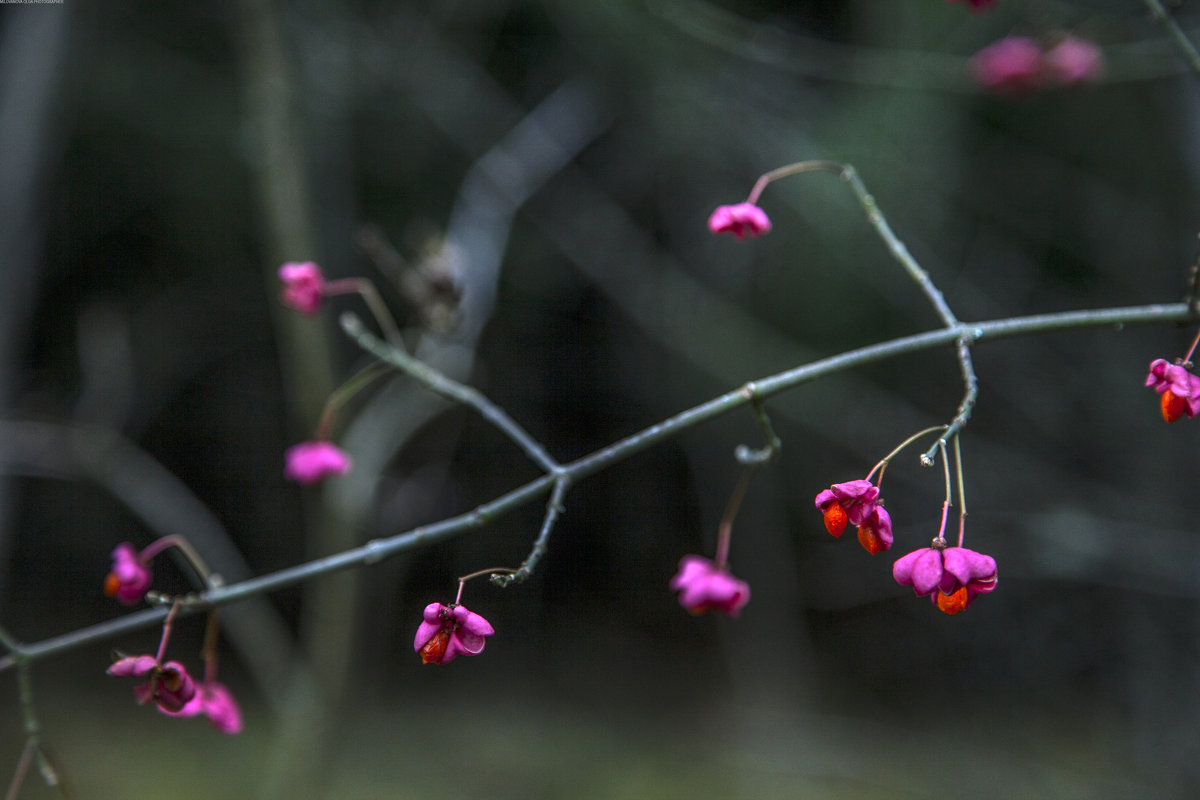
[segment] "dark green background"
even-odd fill
[[[282,450],[311,435],[327,389],[367,362],[334,323],[357,299],[335,298],[315,321],[280,308],[274,271],[282,260],[317,260],[331,277],[372,276],[421,351],[501,404],[560,460],[575,458],[751,379],[847,349],[935,327],[939,321],[834,176],[812,174],[770,186],[762,201],[776,229],[749,244],[708,235],[703,222],[715,204],[740,201],[761,172],[799,159],[826,158],[854,164],[892,223],[963,320],[1180,300],[1196,249],[1200,76],[1189,74],[1141,2],[1001,2],[983,15],[941,0],[738,2],[649,1],[67,3],[0,8],[0,456],[8,477],[0,490],[0,620],[21,641],[35,641],[124,613],[99,593],[113,546],[186,530],[225,577],[268,572],[467,510],[537,475],[522,453],[470,412],[432,404],[402,378],[356,398],[336,429],[361,468],[321,491],[282,481]],[[935,534],[942,500],[942,471],[920,469],[914,451],[890,467],[884,494],[896,525],[896,551],[875,557],[825,534],[811,498],[830,483],[859,477],[907,434],[951,417],[962,389],[950,350],[909,356],[830,378],[769,400],[784,455],[754,482],[733,535],[732,567],[754,590],[740,620],[688,617],[666,587],[680,555],[712,552],[718,519],[738,475],[732,448],[759,435],[745,411],[706,424],[575,486],[535,578],[507,591],[474,582],[463,599],[498,629],[482,656],[424,668],[410,646],[424,604],[453,599],[457,574],[523,559],[542,519],[538,503],[459,540],[228,609],[221,675],[245,705],[247,730],[237,739],[133,705],[128,683],[103,675],[111,648],[153,652],[156,630],[60,655],[33,670],[46,741],[79,798],[338,797],[666,798],[1191,797],[1200,785],[1194,742],[1200,702],[1195,482],[1200,422],[1164,426],[1142,377],[1151,358],[1181,356],[1194,331],[1168,327],[1071,332],[979,345],[980,404],[963,440],[969,508],[966,544],[997,557],[999,589],[952,619],[891,581],[890,562]],[[412,265],[479,258],[484,245],[502,248],[495,306],[475,335],[426,333],[395,283],[355,247],[362,225],[375,225]],[[1100,85],[1006,101],[974,90],[966,57],[1005,34],[1051,37],[1066,30],[1102,44],[1109,70]],[[542,142],[523,152],[528,162],[480,161],[537,109],[566,154]],[[0,675],[0,772],[21,753],[15,681]],[[170,653],[196,667],[202,621],[182,621]],[[185,574],[164,557],[155,566],[164,590],[185,588]],[[56,797],[32,774],[21,797]],[[1181,24],[1200,27],[1195,3],[1182,3]],[[513,206],[531,164],[545,171]]]

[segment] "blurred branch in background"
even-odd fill
[[[1166,31],[1181,56],[1193,71],[1200,75],[1200,53],[1184,31],[1179,26],[1159,0],[1143,0],[1154,18]]]
[[[51,124],[50,111],[59,91],[58,81],[66,46],[68,15],[60,9],[24,8],[7,9],[0,39],[0,264],[3,270],[3,289],[0,296],[0,408],[12,408],[24,384],[23,365],[30,343],[28,327],[34,315],[40,275],[42,239],[45,234],[42,188],[47,174],[58,160],[62,144],[61,134]],[[10,549],[9,482],[0,478],[0,563],[7,563]],[[9,577],[6,570],[0,570],[0,591],[6,587]]]

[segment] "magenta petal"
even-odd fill
[[[869,481],[860,479],[853,481],[832,485],[831,490],[846,511],[850,525],[861,526],[875,508],[880,490]]]
[[[1145,381],[1146,387],[1154,386],[1157,392],[1161,394],[1166,391],[1165,370],[1171,364],[1167,360],[1159,358],[1152,361],[1149,368],[1149,373]]]
[[[683,589],[714,570],[713,563],[709,559],[696,555],[687,555],[680,559],[678,571],[671,579],[669,586],[672,590],[677,591]]]
[[[824,489],[816,497],[814,503],[817,509],[824,512],[829,505],[837,501],[837,497],[831,489]]]
[[[493,635],[495,631],[492,625],[482,616],[469,610],[465,607],[460,605],[455,608],[453,614],[458,623],[460,632],[465,631],[474,636],[484,637]]]
[[[991,557],[966,548],[956,547],[949,547],[943,553],[943,565],[946,572],[954,576],[960,585],[965,585],[977,580],[986,580],[995,574],[996,568],[995,560]]]
[[[469,655],[475,655],[481,653],[486,643],[485,637],[461,629],[452,634],[448,643],[445,657],[443,663],[460,654]]]
[[[123,657],[115,662],[106,670],[107,674],[115,676],[130,676],[139,677],[146,674],[156,668],[158,664],[156,659],[149,655]]]
[[[213,726],[222,733],[233,735],[241,732],[243,724],[240,708],[232,694],[223,684],[215,683],[209,685],[208,693],[209,701],[205,712]]]
[[[871,515],[865,522],[866,526],[872,529],[877,537],[884,544],[884,550],[890,549],[894,541],[892,526],[892,522],[890,516],[883,506],[876,506]]]
[[[210,722],[218,731],[228,734],[238,734],[243,727],[240,709],[228,688],[217,681],[200,685],[197,689],[194,697],[181,709],[173,712],[166,709],[160,709],[169,716],[192,717],[202,713],[207,716]]]
[[[432,639],[443,626],[441,622],[422,622],[419,627],[414,639],[414,650],[418,652]]]
[[[920,596],[927,594],[939,585],[943,575],[941,552],[934,547],[918,549],[907,554],[893,564],[893,576],[899,584],[913,586],[915,593]]]
[[[1177,396],[1186,397],[1190,396],[1192,392],[1192,375],[1182,365],[1168,365],[1164,372],[1164,379],[1167,387]]]

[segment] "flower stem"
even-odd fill
[[[372,281],[362,277],[341,279],[327,283],[325,287],[325,295],[353,293],[359,294],[375,319],[388,343],[399,349],[405,349],[397,324],[378,292]]]
[[[458,577],[459,587],[454,604],[459,605],[466,581],[485,575],[513,574],[517,572],[516,569],[504,567],[494,567],[480,570]]]
[[[751,191],[746,202],[756,204],[758,199],[768,184],[780,179],[805,172],[822,171],[841,174],[844,168],[842,164],[833,161],[821,160],[809,160],[788,165],[774,169],[760,176]]]
[[[317,440],[330,440],[333,425],[337,413],[346,402],[376,379],[391,370],[390,365],[380,362],[376,362],[361,370],[346,381],[330,395],[323,409],[315,434]]]
[[[1200,341],[1200,331],[1199,329],[1195,338],[1194,338],[1188,351],[1180,363],[1180,365],[1185,367],[1185,369],[1191,369],[1193,365],[1191,359]]]
[[[883,472],[892,459],[908,446],[918,439],[933,432],[946,431],[947,425],[930,426],[911,435],[898,445],[874,466],[868,474],[865,479],[869,481],[876,472],[879,471],[879,477],[876,483],[877,487],[882,482],[883,476]]]
[[[145,564],[156,556],[167,549],[174,547],[180,551],[201,579],[201,581],[205,588],[212,588],[212,573],[204,560],[185,538],[176,534],[171,534],[154,541],[140,552],[139,557]]]
[[[743,471],[729,499],[718,529],[718,539],[714,562],[714,566],[719,570],[724,569],[727,563],[733,524],[757,467],[756,465],[747,465]]]
[[[960,513],[959,514],[959,523],[958,546],[962,547],[964,538],[967,509],[965,499],[965,488],[960,441],[960,436],[955,435],[953,439]]]
[[[933,541],[933,547],[945,548],[945,531],[948,519],[948,511],[951,504],[951,482],[949,466],[945,451],[945,445],[944,442],[939,445],[942,453],[942,459],[945,481],[945,498],[943,504],[941,519],[937,536]]]
[[[180,601],[176,600],[172,605],[163,623],[162,634],[159,647],[156,656],[156,662],[161,666],[166,647],[172,631],[174,620],[180,607]]]

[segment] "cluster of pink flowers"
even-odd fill
[[[1011,36],[1000,40],[979,51],[971,58],[970,67],[975,81],[987,89],[1012,96],[1026,95],[1051,86],[1067,87],[1095,81],[1103,74],[1104,58],[1099,48],[1090,42],[1073,36],[1066,36],[1048,49],[1031,37]]]
[[[893,565],[893,577],[901,585],[912,586],[918,596],[932,595],[931,599],[938,608],[948,614],[956,614],[967,608],[977,595],[994,591],[997,578],[996,564],[993,558],[962,547],[947,547],[944,539],[939,535],[930,546],[905,554]],[[892,521],[882,504],[879,488],[869,480],[863,479],[833,485],[817,494],[815,507],[822,512],[826,528],[835,538],[841,536],[849,523],[858,526],[859,543],[872,555],[891,549],[893,542]]]
[[[1174,364],[1160,358],[1151,362],[1145,385],[1153,388],[1161,396],[1160,405],[1163,419],[1170,424],[1183,416],[1194,417],[1200,412],[1200,378],[1193,374],[1183,364]]]
[[[143,706],[153,700],[160,710],[169,716],[191,717],[203,714],[218,731],[228,734],[238,734],[243,728],[241,711],[232,694],[224,684],[214,681],[196,682],[181,663],[174,661],[161,662],[159,658],[146,654],[119,658],[106,670],[109,675],[126,677],[145,678],[145,682],[135,686],[133,690],[137,702]]]
[[[933,540],[930,547],[918,549],[903,556],[893,564],[893,577],[899,584],[912,586],[917,596],[931,595],[931,600],[944,613],[954,615],[966,609],[977,595],[995,591],[997,580],[996,561],[991,557],[963,547],[948,547],[945,540],[939,537]]]
[[[169,625],[164,627],[159,656],[145,654],[118,658],[107,670],[108,675],[146,679],[134,688],[134,697],[141,706],[153,700],[162,712],[174,716],[190,717],[204,714],[214,726],[223,733],[236,734],[242,730],[241,712],[229,688],[215,680],[215,664],[210,661],[207,670],[209,674],[203,682],[195,682],[181,662],[161,660],[169,634]],[[156,554],[171,546],[178,546],[176,537],[163,537],[140,552],[129,542],[120,543],[112,552],[112,568],[104,583],[104,593],[126,605],[134,605],[143,599],[154,580],[149,564]]]
[[[890,549],[893,543],[892,520],[884,508],[879,488],[868,480],[862,479],[832,485],[829,489],[821,491],[815,498],[815,507],[822,512],[827,531],[836,538],[840,538],[848,524],[856,525],[859,543],[872,555]]]

